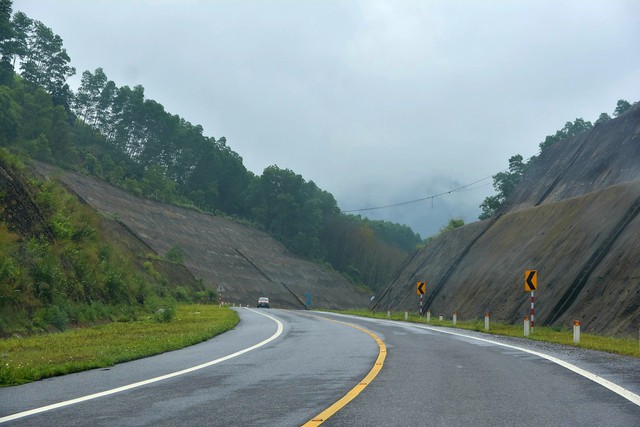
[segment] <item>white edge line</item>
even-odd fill
[[[610,390],[640,407],[640,395],[634,393],[602,377],[585,370],[565,361],[550,355],[533,350],[528,349],[487,339],[445,330],[439,328],[422,325],[403,322],[399,322],[380,319],[361,317],[354,318],[372,321],[381,321],[385,323],[400,324],[411,327],[443,333],[484,342],[520,351],[534,355],[552,362],[578,374]],[[327,312],[327,314],[331,314],[339,316],[352,317],[352,316]]]
[[[283,324],[277,319],[273,317],[255,310],[246,308],[248,310],[266,317],[277,323],[277,331],[270,337],[252,346],[226,356],[189,368],[157,377],[108,390],[77,398],[53,404],[17,413],[0,418],[0,423],[3,423],[25,417],[91,400],[118,393],[175,377],[179,376],[211,366],[228,360],[254,350],[267,344],[279,337],[283,331]]]

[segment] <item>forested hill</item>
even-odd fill
[[[59,36],[43,23],[32,19],[20,12],[13,13],[11,0],[0,0],[0,145],[16,153],[99,178],[136,195],[250,223],[279,240],[292,252],[310,260],[327,263],[356,283],[365,285],[375,291],[388,283],[405,258],[420,242],[420,236],[407,226],[342,214],[333,196],[289,169],[271,165],[258,176],[245,168],[241,156],[232,150],[224,137],[216,138],[204,135],[202,127],[166,111],[162,104],[146,97],[143,86],[119,86],[108,78],[102,68],[83,72],[80,86],[74,92],[66,80],[76,72]]]

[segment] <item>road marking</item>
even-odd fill
[[[266,317],[274,321],[277,325],[277,330],[272,336],[252,346],[226,356],[189,368],[157,377],[97,393],[53,404],[14,414],[0,418],[0,423],[3,423],[25,417],[91,400],[129,390],[153,383],[176,377],[202,369],[234,358],[254,350],[271,342],[280,336],[283,331],[283,325],[278,319],[258,311],[252,309],[246,308],[248,310]]]
[[[402,322],[403,325],[461,337],[475,340],[531,354],[547,360],[576,373],[610,390],[640,407],[640,395],[634,393],[604,378],[556,357],[532,350],[483,338],[472,336],[428,326],[413,324],[409,324]],[[364,320],[375,322],[376,321],[387,323],[392,323],[398,325],[399,323],[382,319],[357,318]],[[353,318],[352,316],[333,313],[326,313],[329,314]]]
[[[336,402],[306,423],[301,427],[308,427],[317,426],[321,424],[349,403],[365,389],[369,385],[382,369],[386,355],[386,346],[382,340],[373,333],[364,328],[354,324],[326,318],[319,316],[309,315],[312,317],[316,317],[321,319],[346,325],[355,328],[364,332],[371,336],[377,343],[379,347],[379,354],[373,367],[367,375],[354,387],[344,396]]]

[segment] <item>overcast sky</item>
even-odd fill
[[[61,36],[78,74],[69,82],[75,91],[83,71],[101,67],[118,86],[142,84],[147,97],[163,104],[166,110],[204,128],[206,136],[227,138],[228,145],[242,157],[247,168],[259,175],[269,164],[290,169],[334,195],[341,210],[372,207],[428,197],[489,177],[508,166],[508,158],[515,154],[532,157],[543,139],[577,117],[594,122],[602,111],[612,114],[618,99],[640,101],[640,2],[636,0],[429,1],[377,1],[109,0],[14,0],[13,9],[43,22]],[[435,233],[452,218],[463,218],[467,223],[477,220],[483,198],[494,193],[489,178],[462,191],[418,203],[362,212],[366,216],[406,224],[425,237]]]

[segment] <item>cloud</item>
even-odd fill
[[[147,96],[163,104],[167,110],[203,127],[208,136],[225,136],[231,148],[242,156],[247,167],[257,174],[272,163],[295,171],[334,195],[342,209],[383,205],[439,193],[493,174],[507,167],[508,158],[517,152],[527,158],[536,153],[539,142],[577,116],[593,122],[601,112],[612,112],[618,99],[640,100],[640,56],[636,45],[640,37],[640,3],[631,0],[583,1],[388,1],[375,0],[269,1],[230,0],[92,1],[37,2],[16,0],[13,6],[53,28],[62,38],[78,73],[100,67],[120,86],[142,84]],[[433,209],[429,203],[367,212],[368,216],[408,224],[424,236],[436,233],[452,216],[474,221],[483,198],[493,193],[491,184],[474,190],[435,199]]]

